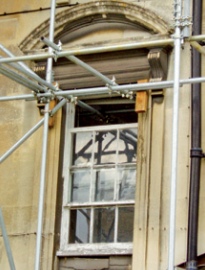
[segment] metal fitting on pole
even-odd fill
[[[197,266],[197,262],[195,261],[191,261],[189,262],[188,262],[186,266],[186,270],[197,270],[198,269]]]
[[[61,45],[62,45],[61,42],[59,46],[55,44],[55,43],[50,41],[50,40],[45,37],[41,37],[40,40],[49,47],[51,47],[54,51],[58,51],[58,52],[62,50]]]

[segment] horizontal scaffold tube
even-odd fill
[[[43,91],[44,93],[45,88],[28,79],[13,71],[7,68],[0,65],[0,73],[4,75],[12,80],[17,82],[22,85],[36,92],[38,92]]]
[[[190,37],[189,36],[188,41],[200,41],[205,40],[205,35],[195,35]]]
[[[122,44],[118,44],[90,47],[83,48],[77,49],[73,49],[62,51],[58,53],[58,58],[63,57],[70,55],[77,55],[90,54],[107,52],[124,50],[137,49],[146,47],[147,48],[151,48],[154,46],[160,46],[173,45],[173,41],[174,42],[172,38],[168,38],[166,39],[151,40],[140,42],[133,42]],[[56,59],[56,55],[53,51],[53,53],[47,52],[49,53],[34,54],[32,55],[18,56],[11,58],[4,58],[0,59],[0,63],[5,63],[22,61],[33,60],[40,60],[49,58],[53,58]]]
[[[96,94],[94,95],[109,94],[115,94],[118,92],[116,91],[121,91],[129,89],[131,91],[135,92],[154,89],[161,89],[172,88],[173,86],[173,81],[165,81],[163,82],[156,82],[137,84],[131,84],[125,85],[113,86],[113,91],[111,91],[109,87],[96,87],[92,88],[80,89],[60,91],[56,91],[54,96],[54,94],[50,92],[35,94],[36,95],[31,94],[15,96],[8,96],[0,97],[0,101],[22,100],[30,99],[30,100],[42,97],[48,97],[60,96],[64,96],[68,99],[72,99],[74,96],[79,97],[87,95],[91,95]],[[204,83],[205,81],[205,77],[199,77],[201,78],[196,78],[186,79],[180,80],[180,86],[187,84]],[[120,94],[119,92],[118,95]]]
[[[20,62],[16,62],[18,63],[6,63],[10,66],[11,66],[17,70],[21,72],[31,78],[36,80],[39,83],[43,85],[48,87],[50,89],[55,91],[56,90],[54,86],[53,85],[48,83],[43,79],[39,76],[24,63]],[[10,57],[15,57],[12,53],[1,44],[0,45],[0,49]],[[46,92],[46,89],[45,90]]]
[[[55,86],[49,83],[48,83],[44,80],[34,73],[32,73],[15,63],[8,63],[9,66],[11,66],[25,75],[35,80],[42,85],[45,86],[54,91],[56,91],[56,90]],[[47,92],[47,89],[45,88],[44,91],[45,92]]]
[[[103,46],[91,47],[76,49],[72,49],[63,51],[58,54],[58,57],[64,57],[70,55],[77,55],[90,54],[107,52],[124,50],[137,49],[146,47],[147,48],[151,48],[154,46],[160,46],[173,45],[175,39],[171,38],[166,38],[168,39],[161,39],[148,41],[138,42],[133,42],[122,44],[105,45]],[[55,52],[51,53],[47,52],[49,53],[44,53],[38,54],[28,55],[5,58],[0,59],[0,63],[6,63],[23,61],[32,60],[41,60],[49,58],[56,58],[56,54],[54,53]],[[186,40],[191,41],[196,41],[205,40],[205,35],[202,35],[198,36],[193,36]]]

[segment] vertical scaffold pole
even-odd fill
[[[42,243],[42,238],[43,216],[44,204],[46,173],[46,166],[47,154],[48,134],[49,112],[49,102],[45,105],[44,126],[43,135],[42,156],[41,170],[40,181],[39,202],[38,215],[38,224],[37,231],[36,248],[35,269],[36,270],[40,270],[41,249]],[[55,14],[55,0],[51,0],[51,4],[50,23],[49,36],[49,40],[53,42],[54,38],[54,34]],[[46,81],[50,83],[52,82],[52,58],[48,58],[47,62]],[[51,50],[53,49],[49,48],[49,52],[53,51]]]
[[[175,0],[174,5],[175,28],[174,39],[174,79],[173,100],[173,104],[172,137],[172,149],[171,172],[170,195],[170,220],[169,235],[168,266],[168,270],[174,270],[175,252],[175,234],[176,212],[176,200],[177,188],[176,190],[177,182],[177,172],[178,140],[178,126],[179,104],[179,99],[180,77],[180,61],[181,39],[181,31],[180,27],[181,21],[180,23],[181,15],[181,0]]]
[[[9,241],[7,234],[6,229],[4,222],[3,216],[1,208],[0,209],[0,227],[2,231],[2,234],[5,246],[8,259],[10,267],[10,270],[14,270],[16,269],[15,266],[12,253],[10,246]]]

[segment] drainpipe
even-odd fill
[[[203,155],[201,147],[201,83],[197,84],[192,84],[191,93],[191,150],[190,154],[191,158],[190,183],[189,202],[188,230],[187,257],[187,270],[194,270],[198,269],[197,264],[197,246],[198,238],[197,240],[198,228],[199,200],[200,178],[200,171],[201,159]],[[202,0],[193,0],[193,35],[200,35],[202,26]],[[196,49],[192,48],[192,60],[191,64],[192,72],[192,78],[197,77],[201,77],[201,55]]]

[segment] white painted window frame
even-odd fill
[[[62,215],[61,226],[60,245],[60,249],[57,253],[58,256],[72,256],[95,255],[125,255],[132,254],[132,250],[133,244],[129,242],[127,243],[119,243],[115,242],[111,243],[88,243],[84,244],[68,243],[69,235],[69,213],[70,209],[80,206],[86,206],[90,207],[94,206],[134,206],[135,200],[104,202],[78,203],[74,202],[68,203],[69,199],[69,195],[67,191],[71,188],[70,172],[72,161],[72,133],[87,131],[105,131],[113,129],[122,128],[135,128],[138,126],[137,123],[131,124],[126,124],[103,126],[97,126],[82,128],[74,128],[75,107],[72,103],[68,103],[66,110],[66,116],[65,139],[64,148],[63,171],[64,184],[63,191],[63,198]],[[115,230],[114,228],[115,235],[114,237],[116,241],[117,222],[115,222]],[[132,164],[123,165],[130,168],[136,166]],[[75,170],[75,166],[72,166],[72,169]],[[91,215],[93,215],[93,211],[91,211]],[[99,167],[103,167],[100,164]]]

